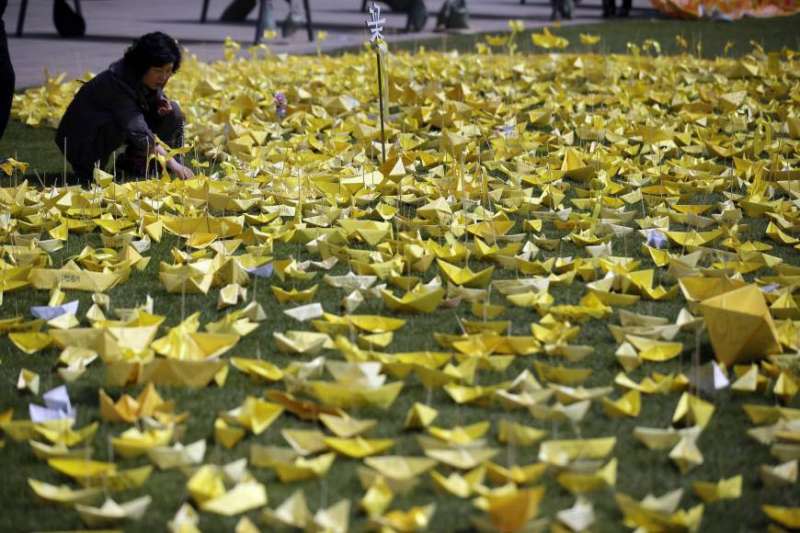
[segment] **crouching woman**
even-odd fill
[[[156,137],[174,149],[182,146],[184,118],[177,103],[164,96],[164,89],[171,76],[180,69],[181,52],[175,40],[160,31],[141,36],[129,47],[123,57],[81,87],[70,104],[61,120],[56,133],[56,143],[71,165],[78,180],[87,184],[92,178],[93,169],[97,164],[103,169],[116,149],[126,144],[125,152],[117,160],[117,169],[129,176],[142,176],[146,174],[149,156],[154,153],[165,156],[166,150],[156,142]],[[193,176],[192,171],[175,158],[167,160],[167,169],[177,177],[185,179]]]

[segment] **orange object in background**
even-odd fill
[[[736,20],[748,16],[761,18],[792,15],[800,12],[800,1],[796,0],[651,0],[652,4],[658,11],[677,18],[719,18],[727,20]]]

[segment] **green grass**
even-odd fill
[[[751,41],[763,47],[765,51],[778,51],[784,48],[800,50],[800,15],[767,19],[746,19],[730,22],[708,20],[684,21],[658,18],[642,19],[619,19],[596,24],[581,24],[550,27],[552,33],[566,38],[571,44],[562,52],[571,53],[594,53],[628,54],[628,43],[640,44],[648,38],[660,43],[662,54],[674,55],[686,52],[708,58],[745,55],[753,49]],[[403,50],[411,52],[423,48],[430,50],[458,50],[464,52],[474,52],[476,43],[484,42],[484,34],[455,34],[444,33],[435,38],[414,40],[389,44],[392,52]],[[549,51],[533,46],[530,34],[539,33],[539,29],[522,32],[517,38],[518,53],[546,53]],[[598,44],[591,46],[581,44],[580,35],[586,33],[600,36],[602,40]],[[685,49],[678,44],[675,36],[682,36],[688,45]],[[727,43],[732,44],[726,52]]]
[[[539,423],[524,412],[455,405],[441,389],[431,395],[430,404],[441,412],[435,424],[446,427],[490,419],[494,424],[487,441],[497,446],[497,419],[504,417],[550,431],[549,439],[616,435],[619,470],[616,490],[640,497],[651,491],[659,495],[680,486],[686,490],[681,506],[685,508],[700,502],[690,491],[694,480],[715,480],[741,473],[744,477],[744,496],[739,500],[707,505],[701,530],[722,532],[766,530],[767,521],[759,505],[799,505],[800,488],[774,489],[762,487],[757,471],[759,464],[775,464],[766,447],[757,443],[744,433],[750,426],[740,406],[744,403],[774,403],[773,396],[737,396],[725,391],[711,398],[718,409],[699,441],[705,465],[682,476],[663,452],[649,452],[629,435],[635,426],[668,427],[678,395],[644,396],[642,413],[637,419],[609,420],[596,403],[581,425]],[[727,39],[736,39],[732,54],[747,53],[749,39],[759,36],[767,50],[798,46],[796,33],[788,30],[800,19],[796,17],[777,20],[727,24],[710,22],[626,21],[557,30],[575,43],[580,32],[601,34],[604,52],[624,52],[626,43],[651,38],[660,40],[665,53],[673,52],[674,35],[681,32],[691,43],[703,42],[703,54],[721,53]],[[162,387],[161,394],[177,403],[177,410],[190,412],[183,443],[208,438],[207,463],[221,463],[248,456],[250,444],[284,445],[280,429],[314,427],[286,413],[262,436],[249,436],[232,451],[213,444],[213,422],[217,413],[237,407],[247,395],[262,396],[267,388],[283,387],[254,382],[232,368],[225,388],[210,387],[197,391]],[[65,480],[33,456],[27,444],[7,441],[0,453],[0,469],[5,473],[0,492],[5,511],[0,514],[0,531],[75,529],[82,527],[76,513],[37,502],[25,483],[28,477],[54,483]],[[272,508],[279,504],[296,489],[304,489],[311,511],[347,496],[354,501],[353,522],[360,528],[366,522],[354,505],[363,493],[356,474],[361,462],[340,457],[324,480],[282,485],[271,471],[252,468],[253,475],[266,484]],[[167,293],[158,281],[159,261],[171,262],[170,250],[180,242],[169,236],[147,254],[152,258],[145,272],[133,272],[128,282],[109,291],[114,307],[129,307],[143,303],[147,293],[154,298],[156,314],[167,315],[166,328],[181,322],[182,297]],[[16,419],[27,417],[27,404],[35,398],[17,393],[14,384],[22,366],[40,373],[44,391],[60,383],[53,369],[58,351],[51,349],[25,356],[4,337],[0,341],[0,412],[13,406]],[[33,129],[13,121],[0,144],[0,152],[31,163],[28,179],[36,184],[35,171],[49,184],[61,175],[63,162],[48,129]],[[265,358],[282,367],[304,357],[290,357],[277,352],[272,332],[307,328],[288,318],[263,282],[256,297],[270,316],[257,331],[242,339],[230,355]],[[126,527],[128,531],[161,530],[188,496],[182,472],[155,472],[142,490],[123,493],[124,502],[147,492],[155,499],[143,521]],[[471,318],[466,302],[454,309],[440,309],[429,315],[411,315],[386,352],[439,350],[432,333],[460,333],[457,317]],[[368,407],[351,412],[354,416],[381,420],[370,436],[396,438],[395,454],[420,455],[415,433],[402,430],[403,417],[413,402],[427,402],[428,395],[416,378],[408,378],[404,390],[388,414]],[[470,531],[471,503],[437,493],[425,475],[414,492],[396,497],[394,510],[436,501],[437,511],[430,531]],[[603,319],[585,322],[576,343],[594,345],[595,353],[577,365],[594,370],[586,386],[610,385],[619,369],[613,355],[616,345]],[[82,378],[68,388],[79,411],[78,427],[99,419],[97,391],[104,384],[104,369],[96,362]],[[610,490],[590,494],[598,518],[597,531],[620,531],[622,521]],[[687,347],[679,359],[660,364],[646,363],[630,375],[637,381],[653,372],[688,372],[695,337],[684,333],[677,338]],[[29,314],[29,306],[46,304],[47,292],[25,290],[5,295],[0,318]],[[225,312],[216,311],[217,288],[206,295],[186,295],[185,314],[200,310],[202,323],[220,318]],[[575,500],[548,475],[544,479],[547,490],[540,514],[550,517]],[[559,363],[539,355],[517,358],[504,375],[483,371],[478,375],[480,384],[498,383],[532,367],[533,360]],[[52,255],[55,267],[60,265],[87,245],[103,246],[97,233],[71,237],[63,250]],[[533,311],[509,307],[503,318],[512,321],[512,334],[527,335],[540,317]],[[662,302],[640,302],[630,310],[674,319],[681,307],[681,299]],[[103,422],[94,442],[96,460],[110,459],[108,439],[126,427]],[[536,461],[536,448],[509,450],[502,446],[496,461],[504,465],[512,455],[519,465]],[[238,520],[202,513],[200,527],[204,531],[230,531]],[[321,284],[317,297],[328,312],[336,312],[344,292]],[[551,289],[557,303],[577,303],[583,292],[583,284]],[[312,258],[302,246],[284,244],[275,246],[275,257]],[[626,243],[628,253],[642,259],[642,269],[654,266],[638,250],[642,240],[636,235]],[[471,50],[476,36],[447,36],[445,45]],[[766,224],[765,219],[747,219],[749,238],[762,238]],[[772,253],[792,264],[798,264],[797,252],[789,246],[776,246]],[[544,252],[544,257],[586,254],[573,245],[565,242],[559,252]],[[388,313],[379,301],[369,300],[356,313]],[[90,306],[90,294],[70,291],[67,297],[80,299],[82,315]],[[107,389],[111,397],[139,392],[140,388]],[[703,361],[711,360],[711,349],[705,336],[701,345]],[[494,279],[516,278],[516,271],[495,270]],[[567,234],[546,223],[544,233],[553,238]],[[120,461],[126,468],[147,463],[145,459]],[[720,201],[717,195],[690,200],[697,203]],[[531,42],[526,35],[519,39],[521,51]],[[471,260],[470,267],[476,270],[489,264]],[[339,264],[332,273],[341,275],[349,269]],[[491,303],[506,304],[495,291]],[[425,274],[426,282],[436,274],[435,266]],[[310,283],[283,286],[306,288]],[[257,522],[259,511],[248,513]],[[789,405],[800,408],[797,398]]]
[[[797,505],[799,488],[764,489],[757,477],[757,465],[774,463],[766,448],[744,435],[749,424],[740,406],[744,403],[770,403],[760,396],[736,396],[724,391],[711,399],[718,409],[699,441],[705,460],[704,466],[682,476],[663,453],[647,451],[630,436],[635,426],[668,427],[678,395],[643,396],[643,411],[637,419],[609,420],[596,403],[581,425],[536,422],[526,412],[455,405],[443,391],[435,390],[430,404],[441,412],[435,424],[446,427],[490,419],[494,422],[488,443],[496,445],[496,421],[502,417],[548,430],[550,439],[617,435],[618,443],[613,455],[620,459],[617,490],[639,496],[685,487],[684,505],[699,503],[690,493],[691,482],[744,474],[744,499],[708,505],[703,521],[703,531],[762,531],[768,523],[759,509],[760,504]],[[231,451],[213,443],[213,420],[218,412],[235,408],[247,395],[262,396],[267,388],[283,387],[254,382],[232,368],[225,388],[209,387],[198,391],[161,387],[164,398],[175,400],[178,412],[190,412],[183,443],[208,438],[207,463],[222,463],[248,456],[250,444],[285,445],[279,431],[284,428],[312,428],[310,424],[285,413],[268,431],[257,437],[251,435]],[[0,515],[0,530],[80,528],[78,514],[38,503],[26,485],[26,477],[56,483],[64,480],[33,456],[25,443],[8,442],[0,454],[0,467],[6,473],[0,496],[9,511]],[[363,493],[357,478],[358,461],[339,458],[325,479],[282,485],[271,471],[253,468],[254,475],[267,486],[272,507],[299,488],[304,490],[312,510],[347,497],[357,500]],[[148,269],[133,273],[128,282],[109,291],[114,307],[128,307],[143,303],[147,293],[154,298],[156,313],[168,316],[164,326],[175,326],[181,319],[181,296],[168,294],[157,280],[159,261],[170,261],[169,250],[180,243],[171,237],[151,249]],[[21,367],[40,373],[43,391],[60,384],[53,367],[58,351],[51,348],[34,355],[24,355],[5,338],[0,339],[0,408],[15,407],[17,419],[26,417],[27,403],[36,399],[16,392],[13,385]],[[126,527],[127,532],[160,529],[187,497],[184,475],[177,471],[155,472],[143,489],[123,493],[124,501],[146,493],[155,499],[143,521]],[[257,331],[242,339],[230,355],[265,358],[282,367],[301,358],[279,354],[272,339],[272,332],[306,328],[284,316],[268,288],[262,282],[256,297],[270,315]],[[403,415],[414,402],[426,402],[428,393],[416,379],[411,377],[389,414],[368,407],[353,411],[354,416],[381,420],[370,436],[396,438],[395,454],[417,455],[416,433],[402,430]],[[455,309],[441,309],[430,315],[411,315],[387,351],[439,350],[432,333],[460,333],[456,317],[471,318],[465,302]],[[437,493],[426,479],[416,490],[395,500],[393,509],[434,502],[438,504],[432,531],[470,531],[471,503]],[[578,365],[594,371],[586,386],[607,386],[620,370],[613,356],[616,345],[602,319],[585,322],[576,343],[594,345],[595,353]],[[79,412],[78,427],[99,419],[97,391],[105,383],[102,365],[96,362],[82,378],[68,387]],[[1,318],[27,314],[30,306],[47,304],[48,292],[26,290],[6,295]],[[646,363],[631,375],[636,381],[653,372],[688,372],[694,336],[683,333],[678,338],[687,348],[679,359],[660,364]],[[598,531],[618,531],[621,518],[609,490],[590,495],[598,513]],[[206,295],[186,295],[186,314],[200,310],[202,324],[224,315],[214,309],[217,289]],[[547,490],[541,513],[547,517],[572,504],[572,497],[546,475]],[[557,360],[537,356],[517,358],[505,375],[481,371],[478,383],[487,384],[509,379],[539,360],[559,364]],[[56,267],[88,245],[101,247],[99,234],[71,238],[63,250],[52,255]],[[533,311],[509,307],[503,318],[512,321],[512,334],[525,335],[539,316]],[[108,440],[126,427],[103,422],[94,442],[96,460],[110,459]],[[630,310],[674,318],[681,307],[679,300],[663,302],[640,302]],[[504,465],[512,455],[518,465],[536,461],[536,448],[510,450],[502,446],[497,461]],[[237,520],[203,513],[200,524],[203,531],[230,531]],[[336,312],[344,292],[322,284],[317,298],[328,312]],[[584,286],[577,282],[570,286],[550,290],[558,303],[577,303]],[[275,257],[309,258],[301,246],[284,244],[276,248]],[[389,313],[374,299],[359,307],[358,313]],[[91,304],[91,294],[71,291],[67,297],[80,299],[82,314]],[[106,389],[112,397],[140,392],[138,387]],[[775,254],[796,263],[796,253],[788,247],[778,247]],[[763,235],[764,221],[749,220],[752,236]],[[573,245],[565,244],[559,255],[582,255]],[[515,278],[515,271],[498,270],[493,279]],[[119,461],[127,468],[148,463],[143,459]],[[709,360],[712,353],[706,339],[702,346],[702,359]],[[641,240],[633,237],[628,244],[630,251],[638,249]],[[491,302],[505,304],[504,299],[495,292]],[[332,272],[343,275],[348,269],[340,264]],[[544,228],[548,235],[559,234],[553,227]],[[489,263],[471,262],[473,270]],[[310,282],[283,286],[309,287]],[[435,267],[424,276],[429,280],[435,273]],[[260,513],[251,511],[250,518],[257,519]],[[696,198],[702,202],[719,198]]]
[[[5,133],[0,141],[0,158],[12,157],[18,161],[29,162],[31,166],[25,176],[34,184],[38,184],[37,172],[42,179],[54,180],[63,174],[63,157],[54,140],[55,132],[52,128],[34,128],[12,119],[9,123]],[[67,165],[67,170],[71,175],[71,169]]]
[[[746,402],[763,403],[762,398],[722,393],[712,399],[718,410],[699,442],[706,464],[682,477],[663,452],[649,452],[629,437],[635,426],[668,427],[678,396],[643,396],[643,411],[637,419],[609,420],[596,403],[579,428],[566,424],[544,424],[531,419],[525,412],[456,405],[439,389],[431,396],[431,405],[441,412],[435,424],[445,427],[492,419],[495,423],[488,441],[496,445],[496,419],[503,417],[551,431],[550,439],[615,435],[619,438],[614,454],[620,459],[617,490],[636,495],[682,487],[689,489],[691,482],[744,474],[746,499],[707,507],[703,531],[763,530],[767,523],[757,507],[762,503],[793,505],[800,494],[797,489],[764,489],[758,480],[755,465],[771,463],[767,448],[746,437],[744,431],[749,425],[740,406]],[[162,387],[164,397],[175,400],[179,412],[190,412],[183,443],[206,437],[210,440],[206,463],[221,463],[247,456],[250,443],[284,445],[279,429],[314,427],[285,413],[264,435],[250,436],[231,451],[212,443],[213,421],[217,413],[238,406],[247,395],[262,396],[266,388],[283,386],[259,384],[232,369],[224,388],[210,387],[197,391]],[[25,526],[40,529],[69,529],[81,526],[77,514],[39,505],[25,485],[28,477],[56,483],[61,477],[32,456],[27,444],[8,442],[0,455],[0,465],[6,473],[0,496],[10,512],[0,514],[0,530],[13,531]],[[339,458],[325,480],[281,485],[270,471],[252,468],[256,477],[267,485],[272,507],[300,487],[305,491],[311,508],[331,504],[344,496],[356,499],[363,494],[355,474],[359,461]],[[156,313],[167,315],[166,327],[180,322],[181,297],[167,293],[157,281],[159,261],[166,260],[177,240],[169,238],[153,248],[148,269],[132,274],[130,281],[108,292],[115,308],[142,304],[147,293],[154,298]],[[16,418],[25,417],[27,403],[35,398],[17,394],[13,386],[20,368],[25,367],[41,374],[43,391],[60,383],[52,368],[58,351],[49,349],[34,355],[24,355],[5,338],[0,341],[0,407],[17,409]],[[143,490],[126,492],[124,500],[147,493],[155,499],[143,522],[129,526],[129,532],[161,528],[187,497],[184,475],[177,471],[155,472]],[[231,355],[265,358],[281,366],[302,358],[281,355],[274,346],[271,332],[303,328],[285,316],[264,283],[256,295],[270,316],[255,333],[243,338]],[[433,332],[460,333],[456,316],[470,318],[466,303],[453,310],[439,310],[430,315],[411,315],[387,351],[438,350]],[[393,453],[418,455],[415,433],[402,430],[403,415],[415,401],[426,402],[426,390],[412,377],[388,415],[378,410],[366,408],[353,411],[354,416],[381,420],[371,436],[397,439]],[[438,494],[426,480],[412,493],[398,498],[392,507],[399,508],[435,501],[438,506],[432,531],[469,530],[470,503]],[[594,370],[586,386],[601,386],[612,382],[619,369],[612,355],[616,346],[603,320],[586,322],[576,343],[595,345],[595,353],[578,365]],[[104,368],[98,363],[68,389],[79,410],[78,427],[99,419],[97,391],[103,384]],[[6,295],[2,318],[27,314],[29,306],[47,304],[47,291],[24,291]],[[682,334],[679,338],[687,348],[681,358],[670,363],[646,364],[631,375],[637,380],[651,372],[688,372],[693,336]],[[592,494],[602,532],[618,530],[620,517],[609,491]],[[202,323],[220,318],[225,313],[215,311],[216,289],[205,295],[186,295],[186,313],[200,311]],[[547,491],[541,514],[548,515],[571,504],[572,498],[549,477],[544,478]],[[512,320],[512,334],[526,335],[538,316],[532,311],[510,307],[503,318]],[[504,376],[482,370],[478,382],[486,384],[508,379],[545,357],[518,357]],[[121,432],[125,426],[103,423],[94,441],[96,460],[109,459],[108,438]],[[631,310],[674,318],[680,307],[679,301],[639,303]],[[90,234],[87,239],[72,237],[65,248],[53,256],[56,266],[88,244],[100,248],[99,236]],[[333,313],[344,292],[321,284],[317,300]],[[559,303],[577,303],[584,289],[577,281],[571,286],[551,291]],[[237,520],[202,514],[202,531],[230,530]],[[509,450],[501,446],[500,464],[512,453],[519,465],[536,461],[536,448]],[[297,246],[285,245],[276,250],[276,257],[308,257]],[[358,309],[357,313],[387,313],[374,299]],[[69,298],[79,298],[83,313],[92,304],[89,293],[69,292]],[[106,388],[112,397],[139,392],[140,388]],[[126,467],[148,464],[144,459],[119,461]],[[496,271],[494,279],[514,278],[514,271]],[[579,253],[572,246],[565,246],[562,255]],[[707,343],[703,345],[703,359],[711,358]],[[346,273],[345,266],[336,266],[334,273]],[[492,303],[505,303],[496,294]],[[473,262],[472,269],[489,265]],[[687,494],[683,502],[697,500]],[[629,243],[633,250],[640,242]]]

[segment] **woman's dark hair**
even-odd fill
[[[180,68],[181,58],[181,51],[175,39],[162,32],[154,32],[143,35],[135,41],[126,51],[123,58],[124,65],[133,72],[137,78],[144,76],[150,67],[160,67],[169,63],[173,63],[173,72],[177,72]]]

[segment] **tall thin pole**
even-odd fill
[[[385,164],[386,160],[385,143],[384,110],[383,78],[382,71],[381,52],[379,47],[376,47],[376,57],[378,81],[379,102],[380,122],[381,139],[382,157],[382,164]]]
[[[370,32],[370,41],[375,50],[376,56],[376,63],[378,74],[378,83],[380,123],[381,133],[382,163],[386,161],[385,147],[384,106],[383,81],[381,54],[381,45],[384,43],[382,33],[385,19],[381,18],[380,6],[376,6],[373,1],[369,9],[370,17],[366,22],[368,28]]]

